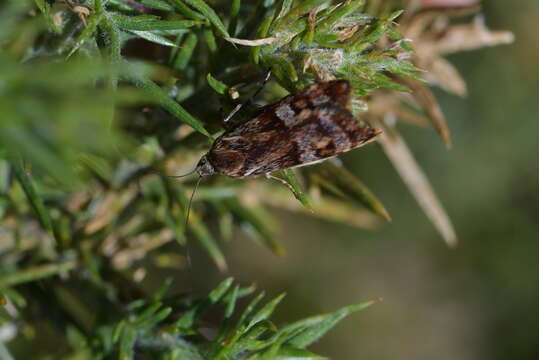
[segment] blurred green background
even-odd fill
[[[372,232],[284,212],[279,214],[282,224],[279,238],[289,254],[284,258],[277,258],[248,240],[238,239],[225,246],[231,274],[244,282],[254,282],[274,296],[285,289],[289,295],[277,312],[278,320],[285,321],[335,309],[353,302],[382,297],[382,302],[348,319],[317,344],[313,349],[338,360],[351,359],[539,359],[539,174],[539,100],[539,44],[537,40],[539,11],[539,2],[535,0],[512,2],[492,0],[483,2],[483,11],[488,27],[513,31],[516,38],[515,44],[465,53],[450,58],[468,82],[469,98],[462,99],[436,91],[454,137],[454,150],[446,151],[433,130],[400,125],[400,129],[431,181],[455,225],[461,243],[454,249],[448,248],[422,213],[379,147],[374,146],[342,156],[343,161],[379,195],[393,217],[393,221]],[[193,254],[193,288],[202,294],[226,274],[219,274],[204,256]],[[216,278],[208,282],[208,276]]]

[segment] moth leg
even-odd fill
[[[263,81],[261,85],[255,92],[245,103],[245,104],[252,103],[253,99],[258,95],[265,86],[269,80],[271,76],[271,69],[267,71]]]
[[[252,103],[254,98],[259,94],[264,87],[268,81],[271,75],[271,70],[268,70],[260,87],[255,91],[253,95],[250,96],[245,102],[237,104],[231,112],[223,119],[222,124],[225,129],[228,129],[236,125],[234,122],[231,122],[232,117],[237,113],[244,107]]]
[[[272,175],[268,173],[264,176],[268,179],[270,179],[275,180],[281,183],[287,187],[288,187],[291,192],[297,197],[298,194],[296,192],[292,186],[287,182],[283,179]]]

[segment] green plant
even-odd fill
[[[442,12],[403,13],[388,2],[383,8],[380,1],[351,0],[337,3],[328,0],[243,2],[239,1],[168,0],[20,1],[6,1],[0,9],[0,114],[0,217],[3,225],[0,235],[0,288],[16,312],[2,312],[3,322],[30,325],[31,313],[50,306],[55,310],[49,321],[57,324],[68,341],[73,358],[104,358],[116,354],[125,360],[140,351],[166,359],[193,358],[278,358],[319,358],[303,349],[342,317],[364,305],[348,307],[332,315],[322,316],[277,329],[267,319],[280,297],[254,314],[252,307],[235,327],[229,325],[236,298],[252,291],[224,283],[200,303],[172,302],[169,308],[159,291],[148,300],[132,301],[145,296],[132,280],[152,262],[156,266],[183,267],[186,261],[182,251],[188,235],[198,242],[221,270],[228,266],[216,239],[231,240],[233,226],[239,223],[241,230],[279,255],[285,251],[274,238],[275,221],[266,209],[267,204],[370,228],[389,215],[380,201],[359,179],[335,161],[303,169],[283,171],[280,175],[294,187],[299,203],[286,188],[260,180],[238,181],[217,177],[206,180],[196,194],[189,222],[185,222],[189,194],[193,189],[193,178],[175,181],[163,175],[187,173],[221,129],[219,109],[231,110],[240,97],[248,97],[261,74],[269,67],[274,79],[264,93],[267,101],[301,88],[318,79],[342,78],[350,81],[354,90],[354,112],[361,118],[386,129],[380,143],[448,243],[457,240],[450,222],[392,124],[393,117],[423,124],[430,118],[446,143],[450,143],[447,127],[435,100],[421,77],[421,69],[438,69],[429,75],[446,89],[462,94],[463,83],[457,75],[442,81],[452,67],[440,56],[460,48],[452,42],[436,48],[428,47],[437,20],[453,14]],[[201,340],[193,319],[201,309],[220,301],[226,305],[226,317],[215,340]],[[505,42],[510,38],[478,26],[469,30],[490,34],[491,42],[466,44],[462,49]],[[89,319],[88,308],[97,303],[105,304],[103,318]],[[77,297],[75,289],[84,287],[91,305]],[[30,310],[29,299],[43,298]],[[136,296],[122,296],[124,289],[135,292]],[[164,327],[172,332],[169,339],[162,334]],[[125,317],[112,316],[116,311]]]

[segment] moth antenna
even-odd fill
[[[182,178],[190,175],[196,172],[197,169],[196,168],[191,171],[185,174],[181,175],[169,175],[165,174],[166,177],[173,178]]]
[[[196,166],[195,169],[185,174],[179,175],[170,175],[162,173],[158,171],[150,170],[150,172],[170,178],[182,178],[190,175],[196,172],[197,170]]]
[[[190,197],[188,204],[186,216],[185,226],[185,230],[187,230],[187,228],[189,220],[190,212],[192,204],[193,199],[196,192],[202,179],[202,175],[201,177],[200,175],[195,185],[195,187]]]

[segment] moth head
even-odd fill
[[[199,175],[201,177],[211,175],[215,173],[215,170],[208,158],[205,154],[200,160],[196,167],[196,171]]]

